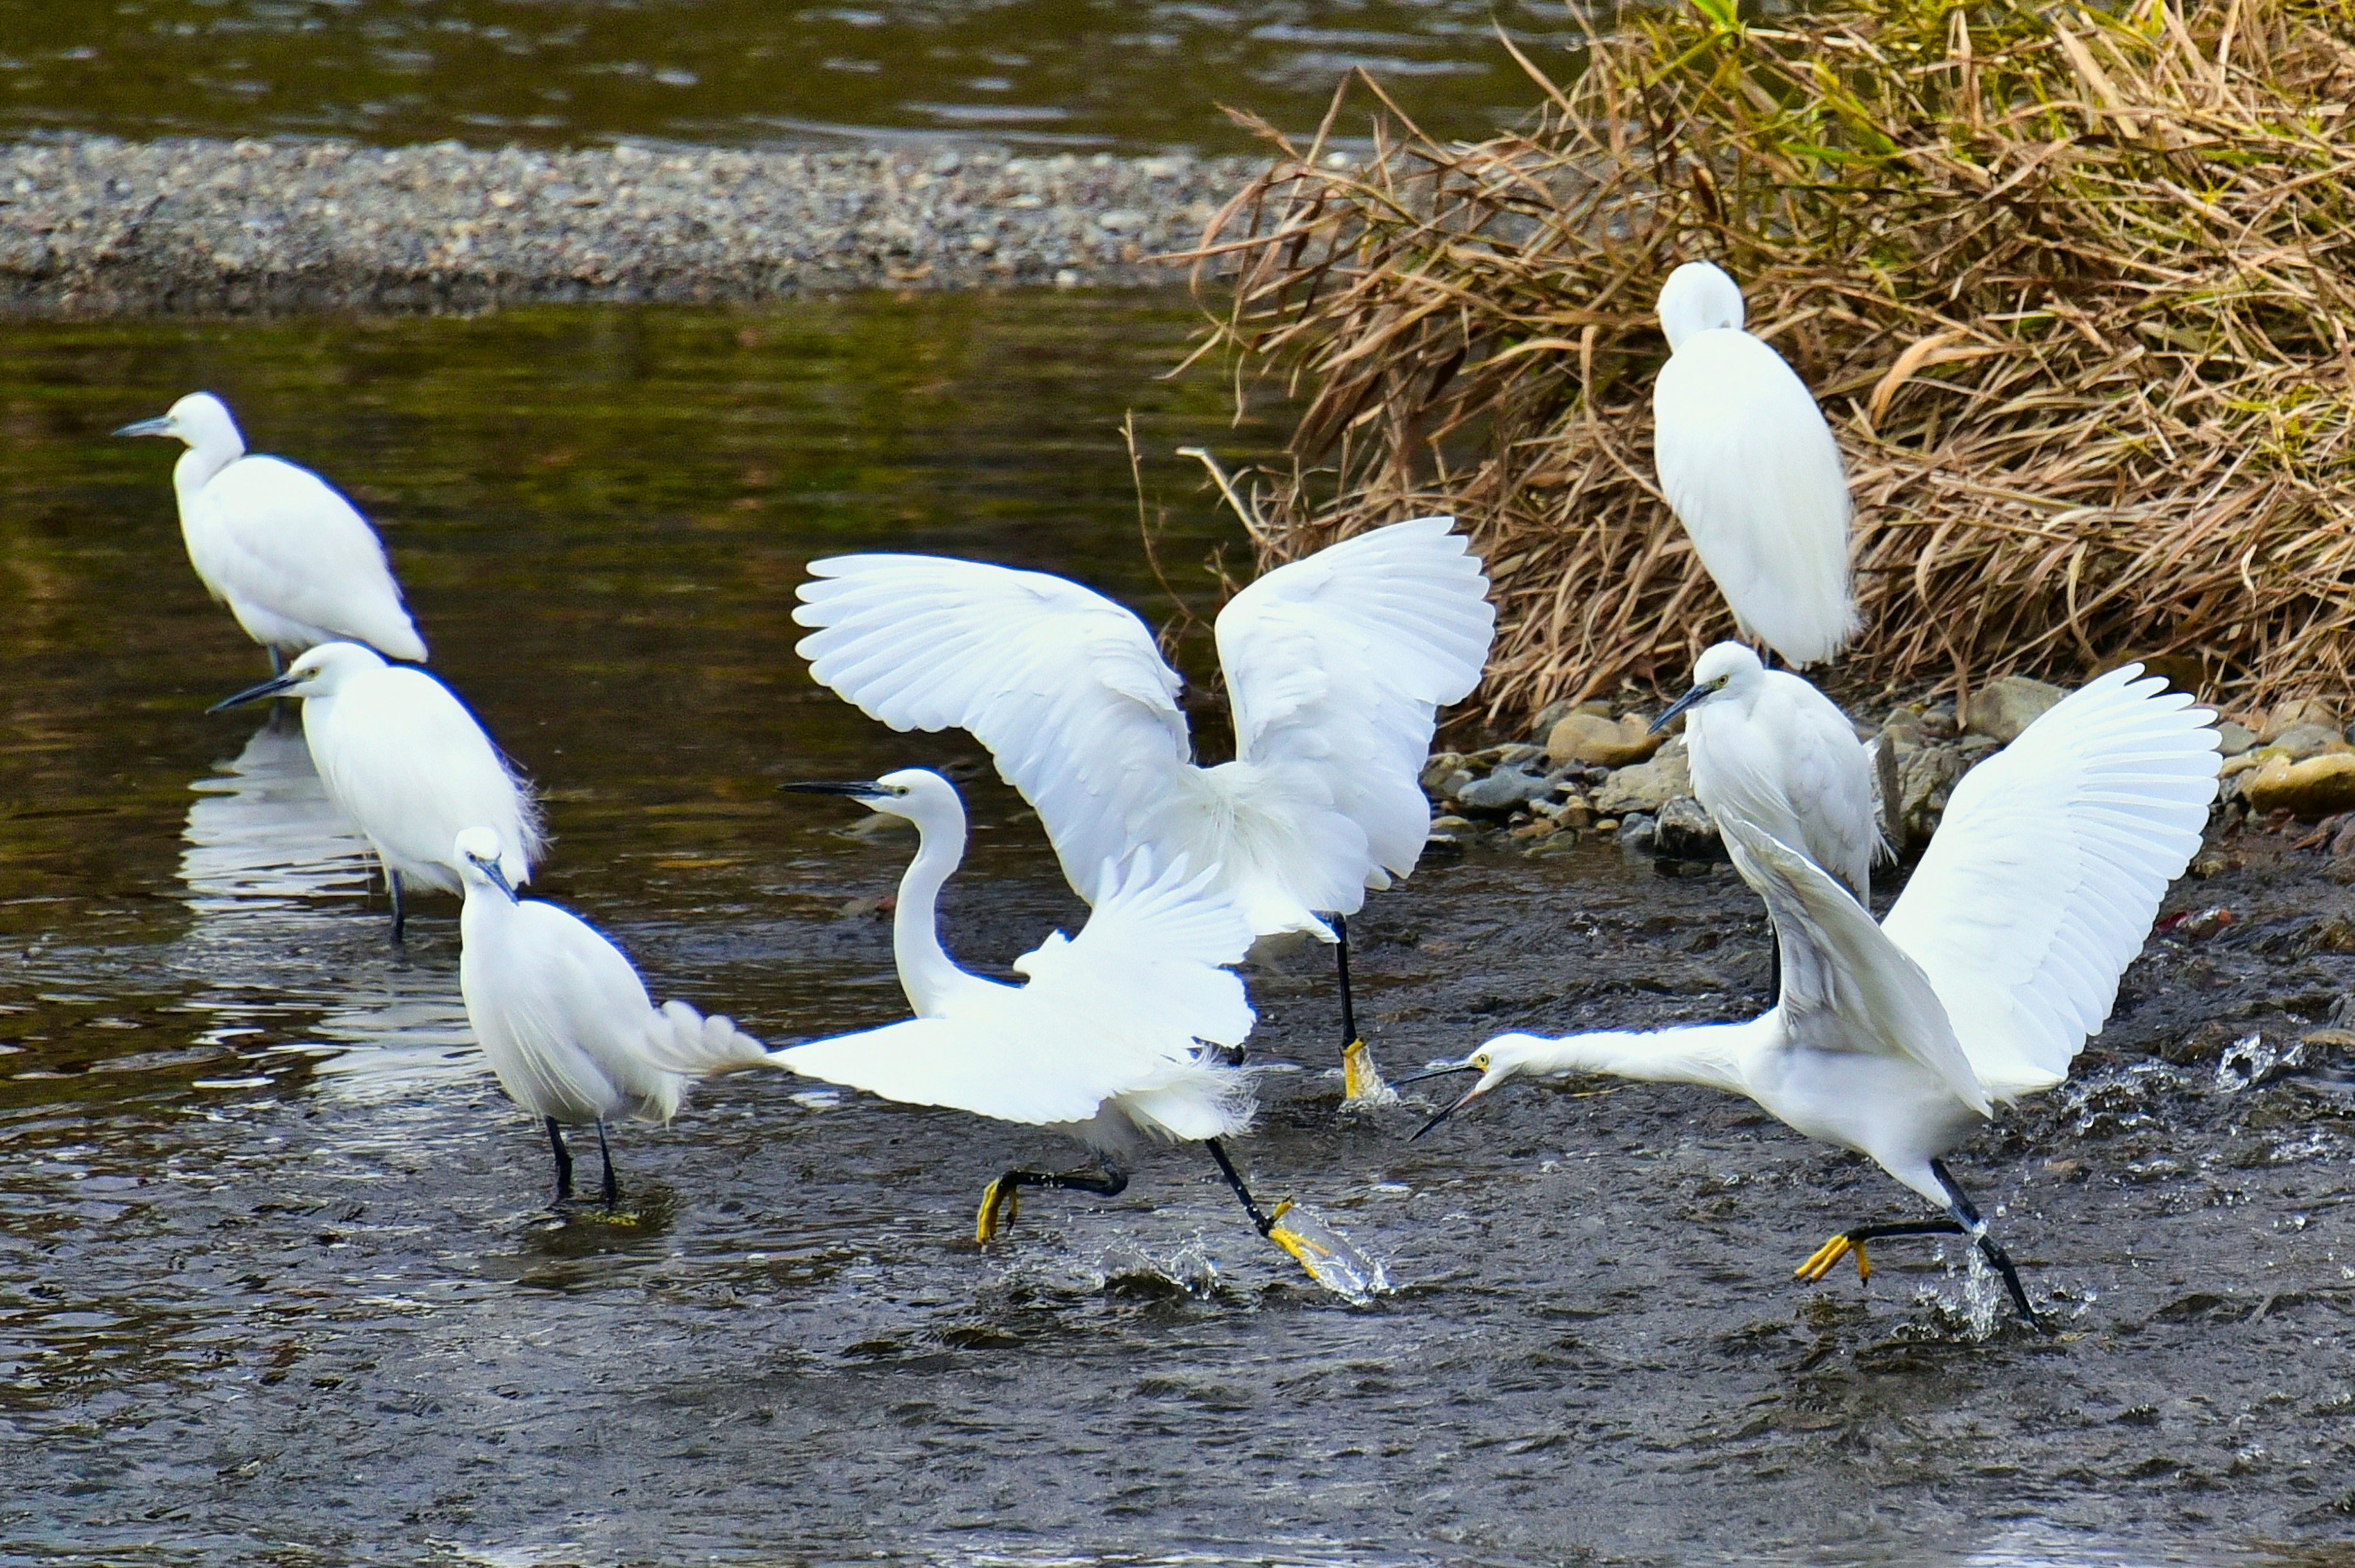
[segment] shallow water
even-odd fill
[[[331,134],[385,144],[442,139],[570,145],[634,137],[734,144],[903,135],[978,135],[1034,144],[1123,150],[1250,148],[1219,106],[1246,108],[1291,131],[1313,128],[1337,82],[1353,66],[1374,71],[1407,110],[1440,135],[1480,135],[1532,107],[1536,92],[1493,34],[1497,23],[1540,55],[1565,48],[1574,30],[1562,5],[1521,0],[874,0],[841,5],[777,5],[753,0],[464,0],[426,5],[412,0],[0,0],[0,134],[80,131],[128,135]]]
[[[196,383],[229,394],[259,444],[326,467],[378,518],[442,671],[546,788],[558,850],[534,891],[580,908],[634,954],[651,979],[778,1040],[889,1019],[900,1008],[880,917],[908,840],[846,832],[856,807],[774,793],[775,781],[973,760],[962,741],[883,733],[806,681],[785,613],[805,558],[874,544],[963,551],[1079,573],[1160,617],[1113,419],[1136,408],[1172,580],[1205,599],[1204,555],[1232,541],[1173,445],[1263,450],[1268,421],[1231,432],[1218,386],[1159,380],[1188,319],[1168,300],[973,295],[821,302],[759,314],[605,310],[202,326],[11,325],[0,350],[0,1558],[137,1561],[1464,1563],[1689,1562],[2342,1564],[2355,1504],[2350,1053],[2296,1043],[2355,980],[2344,890],[2283,839],[2238,844],[2172,904],[2237,909],[2223,936],[2158,940],[2079,1077],[1955,1157],[2065,1333],[2047,1342],[1991,1312],[1985,1284],[1933,1249],[1877,1248],[1873,1285],[1794,1285],[1788,1270],[1833,1228],[1912,1211],[1892,1183],[1719,1095],[1645,1086],[1516,1091],[1412,1145],[1413,1108],[1340,1120],[1324,956],[1276,951],[1252,967],[1269,1107],[1239,1154],[1264,1199],[1298,1196],[1383,1261],[1397,1290],[1366,1309],[1327,1296],[1252,1233],[1199,1152],[1155,1157],[1119,1200],[1036,1194],[1000,1243],[970,1240],[981,1185],[1007,1166],[1071,1157],[1055,1139],[750,1073],[706,1087],[670,1128],[617,1130],[628,1220],[549,1211],[544,1144],[482,1069],[457,999],[455,903],[421,901],[402,952],[293,738],[201,710],[262,667],[179,555],[162,445],[102,438]],[[1490,850],[1432,865],[1352,924],[1372,1035],[1393,1072],[1511,1028],[1739,1016],[1764,1005],[1765,942],[1755,903],[1724,871],[1669,880],[1596,845],[1541,861]],[[996,968],[1079,912],[1018,800],[975,782],[975,854],[946,898],[952,948]]]

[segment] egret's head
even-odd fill
[[[1657,310],[1672,352],[1679,347],[1687,338],[1704,331],[1721,328],[1741,329],[1745,324],[1745,304],[1737,284],[1721,269],[1708,261],[1690,261],[1675,268],[1662,288]]]
[[[362,673],[386,667],[386,661],[371,649],[357,644],[336,642],[316,645],[299,656],[282,675],[240,692],[214,705],[208,711],[214,712],[276,698],[303,699],[334,697],[349,679]]]
[[[1537,1036],[1515,1032],[1494,1037],[1460,1063],[1417,1076],[1431,1077],[1457,1072],[1477,1072],[1479,1077],[1470,1089],[1430,1120],[1412,1136],[1418,1138],[1514,1078],[1529,1071],[1532,1063],[1554,1042]]]
[[[1753,650],[1737,642],[1721,642],[1705,650],[1696,663],[1692,687],[1654,721],[1649,730],[1656,733],[1665,729],[1676,717],[1729,692],[1738,695],[1764,674],[1764,667]]]
[[[862,801],[876,811],[909,819],[922,826],[944,826],[953,820],[961,829],[963,819],[962,802],[954,785],[940,773],[925,769],[904,769],[868,782],[828,782],[790,783],[778,786],[784,791],[843,795]]]
[[[470,888],[479,886],[496,889],[513,902],[520,900],[502,868],[502,844],[496,830],[484,825],[463,829],[454,841],[453,860],[460,869],[462,879]]]
[[[112,432],[119,436],[154,436],[176,438],[192,448],[243,452],[243,442],[228,407],[213,394],[199,392],[182,397],[161,417],[127,424]]]

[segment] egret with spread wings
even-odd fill
[[[1781,999],[1750,1021],[1545,1039],[1518,1032],[1493,1038],[1454,1071],[1478,1072],[1478,1083],[1423,1131],[1516,1077],[1600,1073],[1643,1081],[1698,1083],[1743,1094],[1802,1134],[1862,1154],[1948,1216],[1937,1221],[1856,1225],[1833,1237],[1799,1266],[1799,1276],[1817,1280],[1850,1252],[1867,1277],[1866,1243],[1886,1237],[1942,1233],[1968,1235],[1998,1271],[2020,1315],[2040,1325],[2016,1269],[1942,1159],[2002,1103],[2060,1084],[2086,1039],[2104,1026],[2125,967],[2139,954],[2167,887],[2199,848],[2221,762],[2212,715],[2131,664],[2074,692],[1956,784],[1938,834],[1886,921],[1877,925],[1849,892],[1798,849],[1735,817],[1721,823],[1738,869],[1765,898],[1781,945]]]
[[[1091,590],[1050,575],[941,558],[867,554],[813,561],[794,619],[816,630],[798,645],[817,679],[897,731],[965,728],[993,752],[1002,775],[1036,807],[1075,891],[1092,897],[1103,865],[1124,863],[1137,847],[1215,872],[1218,893],[1238,904],[1256,934],[1305,931],[1337,944],[1348,1094],[1360,1100],[1387,1094],[1357,1029],[1348,986],[1346,919],[1376,890],[1412,871],[1427,837],[1431,810],[1419,783],[1440,707],[1465,699],[1479,681],[1495,626],[1480,562],[1444,517],[1380,527],[1271,571],[1237,594],[1217,618],[1216,637],[1231,705],[1238,756],[1214,767],[1195,766],[1177,675],[1137,615]]]

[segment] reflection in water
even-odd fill
[[[199,796],[188,808],[179,874],[195,909],[207,918],[268,919],[283,915],[309,899],[365,897],[373,860],[372,849],[346,815],[329,800],[311,760],[298,718],[274,713],[220,773],[196,779],[188,787]]]

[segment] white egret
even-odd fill
[[[400,941],[405,925],[404,886],[410,883],[459,893],[464,870],[451,848],[458,833],[470,827],[487,826],[500,837],[504,872],[511,884],[523,885],[546,848],[538,812],[527,787],[464,703],[431,674],[411,667],[389,665],[372,649],[350,642],[329,642],[303,652],[283,674],[217,703],[209,712],[282,697],[302,699],[304,737],[325,791],[369,838],[383,866],[392,909],[392,937]]]
[[[1193,765],[1187,720],[1175,698],[1183,685],[1136,614],[1085,587],[1046,574],[929,556],[861,555],[813,561],[795,621],[818,629],[797,645],[815,678],[897,731],[965,728],[993,752],[1001,774],[1036,807],[1073,890],[1091,897],[1103,866],[1147,845],[1159,862],[1217,868],[1219,891],[1239,904],[1257,934],[1305,931],[1336,944],[1342,1004],[1346,1093],[1354,1100],[1388,1097],[1356,1025],[1348,976],[1347,919],[1375,891],[1412,871],[1429,832],[1430,808],[1419,783],[1440,707],[1468,696],[1482,674],[1496,622],[1480,561],[1444,516],[1380,527],[1267,573],[1233,597],[1215,624],[1236,734],[1236,761],[1206,768]]]
[[[1838,449],[1811,392],[1777,352],[1744,330],[1744,301],[1732,278],[1711,263],[1697,261],[1678,266],[1660,292],[1657,312],[1672,352],[1654,385],[1655,458],[1661,489],[1746,635],[1764,642],[1794,666],[1831,658],[1859,629],[1849,565],[1849,495]]]
[[[1028,982],[1015,987],[961,970],[940,944],[935,919],[936,896],[963,857],[966,820],[954,785],[931,771],[910,768],[868,783],[787,784],[788,791],[846,795],[916,825],[920,846],[900,885],[893,926],[895,961],[913,1019],[774,1051],[771,1059],[796,1072],[912,1104],[953,1107],[996,1120],[1054,1128],[1083,1141],[1098,1155],[1101,1169],[1066,1172],[1006,1171],[986,1188],[976,1221],[976,1240],[989,1243],[1014,1218],[1025,1186],[1116,1195],[1128,1185],[1127,1163],[1149,1142],[1203,1142],[1257,1231],[1295,1256],[1320,1284],[1360,1296],[1374,1271],[1337,1236],[1286,1202],[1267,1212],[1254,1200],[1220,1141],[1246,1130],[1256,1108],[1249,1074],[1217,1048],[1241,1046],[1255,1022],[1241,980],[1225,966],[1240,961],[1254,937],[1249,921],[1223,893],[1214,867],[1195,871],[1182,856],[1161,861],[1148,847],[1099,867],[1091,916],[1075,939],[1056,933],[1013,965]]]
[[[1940,829],[1905,891],[1881,925],[1804,853],[1737,817],[1721,823],[1740,870],[1765,897],[1781,944],[1781,999],[1768,1013],[1746,1022],[1581,1034],[1556,1040],[1513,1032],[1492,1039],[1453,1071],[1478,1072],[1479,1082],[1422,1132],[1516,1077],[1598,1073],[1644,1081],[1697,1083],[1743,1094],[1802,1134],[1861,1154],[1948,1215],[1941,1221],[1856,1225],[1834,1236],[1799,1267],[1798,1276],[1817,1280],[1849,1252],[1867,1278],[1866,1243],[1886,1237],[1939,1233],[1968,1235],[1999,1272],[2022,1317],[2041,1326],[2011,1263],[1941,1158],[2002,1103],[2060,1084],[2087,1037],[2104,1026],[2124,969],[2139,953],[2165,891],[2199,847],[2220,763],[2212,716],[2131,664],[2073,693],[1955,785]]]
[[[486,1058],[509,1099],[544,1123],[555,1159],[557,1201],[572,1198],[572,1161],[562,1126],[595,1125],[603,1165],[602,1201],[611,1211],[620,1197],[605,1128],[607,1121],[621,1117],[667,1125],[694,1079],[770,1061],[765,1049],[722,1016],[705,1017],[680,999],[656,1008],[627,956],[593,927],[555,903],[521,900],[503,867],[507,852],[497,831],[476,826],[456,835],[447,858],[460,865],[464,890],[460,982],[468,1018]]]
[[[273,674],[281,669],[281,656],[336,639],[367,644],[390,657],[423,662],[428,650],[405,608],[378,535],[350,502],[318,475],[273,456],[249,453],[230,411],[218,398],[200,391],[179,399],[164,416],[123,426],[115,435],[175,437],[187,445],[175,465],[174,482],[184,539],[193,567],[213,598],[229,605],[240,625],[269,655]]]
[[[1802,851],[1869,905],[1870,867],[1886,850],[1875,816],[1870,754],[1845,714],[1808,681],[1792,673],[1768,670],[1747,645],[1725,641],[1705,650],[1694,666],[1693,686],[1650,726],[1657,733],[1680,713],[1686,716],[1685,740],[1694,793],[1714,821],[1738,816],[1767,835]]]

